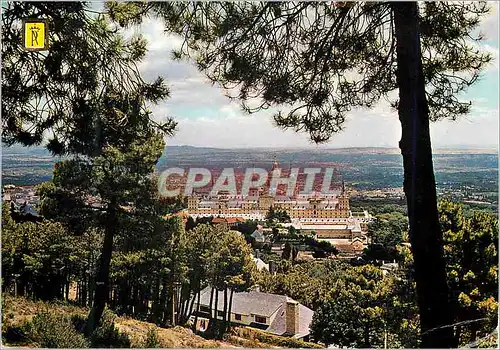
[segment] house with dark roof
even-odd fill
[[[275,335],[292,337],[298,339],[308,340],[313,314],[313,310],[286,296],[255,291],[248,292],[234,292],[233,297],[230,319],[231,323],[235,325],[244,326],[259,329]],[[200,304],[196,329],[202,331],[206,330],[210,321],[210,305],[211,287],[207,287],[200,294]],[[223,319],[224,305],[224,291],[218,291],[217,319]],[[194,310],[198,309],[196,303]]]
[[[264,243],[266,237],[265,237],[263,232],[263,228],[261,225],[257,225],[257,227],[255,231],[251,234],[251,236],[256,243]]]

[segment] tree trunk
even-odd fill
[[[369,325],[365,325],[364,330],[364,348],[371,348],[370,341],[370,327]]]
[[[193,327],[193,331],[196,331],[196,327],[198,319],[198,314],[200,310],[200,304],[201,290],[202,289],[198,288],[197,299],[197,306],[194,321]]]
[[[138,315],[140,307],[139,308],[140,303],[139,296],[139,286],[135,285],[133,285],[132,290],[133,292],[132,297],[133,313],[133,317],[135,317]]]
[[[158,304],[154,311],[155,324],[156,323],[165,324],[165,308],[167,296],[167,283],[166,278],[162,278],[162,286],[161,290]]]
[[[215,299],[214,304],[215,302],[214,309],[215,309],[214,314],[214,319],[217,320],[218,320],[218,298],[219,294],[217,288],[215,288]]]
[[[210,303],[209,301],[210,307],[210,318],[213,318],[213,307],[214,291],[214,287],[211,288]]]
[[[228,330],[231,324],[231,320],[232,306],[234,291],[234,290],[232,287],[231,289],[229,301],[228,313],[226,327],[226,331]]]
[[[159,277],[157,278],[156,278],[153,290],[152,304],[150,320],[151,322],[156,323],[157,321],[157,311],[159,308],[160,292],[160,288],[161,282]]]
[[[186,309],[186,311],[184,317],[185,323],[188,322],[193,312],[194,305],[196,298],[198,294],[196,291],[192,291],[194,292],[191,300],[189,301],[188,302],[189,306]]]
[[[222,325],[220,331],[220,338],[222,338],[223,334],[226,332],[227,320],[228,303],[228,299],[227,286],[225,286],[224,291],[224,301]]]
[[[80,281],[77,281],[76,284],[76,301],[78,305],[81,305],[80,288]]]
[[[177,320],[178,324],[183,324],[184,322],[184,315],[186,307],[186,303],[189,303],[189,299],[186,295],[186,291],[187,287],[186,288],[183,284],[180,291],[179,299],[178,312]]]
[[[172,320],[172,299],[171,295],[169,296],[167,296],[166,303],[165,303],[163,316],[162,323],[164,325],[170,324]]]
[[[65,293],[65,297],[66,301],[69,301],[69,297],[70,283],[71,283],[69,279],[69,277],[67,277],[66,286]]]
[[[100,260],[96,278],[95,288],[93,301],[93,305],[90,311],[86,327],[86,334],[89,335],[97,328],[108,298],[109,292],[109,283],[110,265],[113,248],[113,238],[117,223],[117,215],[116,208],[111,204],[107,213],[107,220],[105,224],[105,231],[104,240],[101,252]]]
[[[175,326],[176,322],[176,302],[177,302],[175,286],[173,285],[172,284],[171,291],[171,321],[170,319],[171,326]]]
[[[453,309],[448,297],[443,249],[443,239],[438,219],[436,192],[429,127],[429,112],[425,92],[425,83],[423,74],[418,23],[418,8],[416,2],[393,2],[395,28],[397,43],[397,75],[399,90],[399,117],[402,127],[402,135],[400,146],[403,158],[404,174],[404,191],[406,195],[410,225],[410,238],[414,262],[416,285],[421,327],[421,347],[448,348],[457,346],[453,333]]]
[[[82,288],[81,289],[81,305],[85,307],[86,305],[87,307],[88,291],[88,285],[87,280],[88,280],[86,276],[84,276],[84,277],[81,284]]]

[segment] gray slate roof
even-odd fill
[[[256,229],[251,235],[251,237],[256,238],[256,239],[261,238],[261,239],[264,238],[264,235],[261,233]]]
[[[314,311],[301,304],[299,304],[299,332],[293,336],[296,338],[302,338],[310,333],[309,327],[312,322],[313,315]],[[277,335],[283,335],[286,330],[286,311],[285,304],[282,304],[278,313],[273,322],[266,331]]]
[[[257,315],[269,317],[286,301],[287,296],[251,291],[253,292],[235,292],[233,295],[233,299],[232,312],[244,315],[256,314]],[[207,287],[201,292],[200,299],[200,304],[205,305],[209,305],[210,301],[211,287]],[[218,299],[218,306],[217,308],[220,312],[224,310],[224,291],[218,291],[219,294]],[[228,299],[230,295],[228,291]],[[214,296],[214,303],[215,301],[215,294]]]
[[[257,315],[269,317],[277,312],[276,316],[271,325],[263,329],[268,332],[278,335],[283,335],[286,331],[286,302],[291,299],[286,296],[260,292],[253,291],[249,292],[235,292],[233,295],[232,313],[236,313],[244,315]],[[312,321],[314,311],[299,303],[299,332],[293,336],[296,338],[302,338],[310,333],[309,329]],[[201,292],[200,299],[200,304],[208,306],[210,302],[211,287],[207,287]],[[218,303],[218,311],[224,311],[224,292],[219,290]],[[228,300],[231,294],[228,291]]]

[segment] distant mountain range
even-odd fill
[[[216,151],[219,152],[227,152],[236,151],[244,153],[255,151],[260,152],[264,151],[271,152],[295,152],[299,151],[320,153],[343,154],[347,153],[356,154],[400,154],[399,148],[379,147],[360,147],[338,148],[328,148],[324,147],[312,148],[288,148],[266,147],[238,148],[224,148],[200,147],[185,145],[180,146],[166,146],[166,153],[174,152],[175,153],[203,153]],[[475,146],[473,147],[462,145],[433,149],[433,154],[452,153],[462,153],[460,154],[473,153],[497,154],[499,149],[493,146],[487,147]],[[2,145],[2,154],[12,154],[35,155],[51,156],[50,152],[43,147],[25,147],[17,145],[7,147]]]
[[[203,167],[216,170],[228,167],[240,169],[255,167],[270,169],[275,159],[282,168],[296,167],[300,168],[311,167],[334,167],[338,169],[347,183],[360,189],[371,189],[393,187],[401,187],[403,177],[402,158],[399,149],[393,148],[295,148],[251,148],[229,149],[186,146],[168,146],[157,164],[157,170],[161,171],[168,167],[180,167],[185,169],[191,167]],[[476,149],[442,149],[434,152],[434,165],[438,187],[475,186],[479,185],[489,191],[498,192],[498,154],[496,150]],[[49,152],[39,147],[29,148],[15,146],[2,148],[2,183],[29,184],[50,180],[54,162],[58,160],[51,156]]]
[[[239,148],[222,148],[200,147],[185,145],[179,146],[167,146],[165,150],[172,150],[176,149],[184,151],[190,151],[194,152],[201,151],[244,151],[263,151],[290,152],[301,151],[322,152],[344,154],[344,153],[381,154],[400,154],[401,152],[399,148],[387,147],[356,147],[334,148],[321,147],[315,148],[308,148],[300,147],[296,148],[288,147],[284,148],[274,147],[261,147]],[[488,147],[471,147],[463,145],[458,145],[458,146],[438,148],[433,150],[433,154],[452,153],[473,153],[496,154],[498,153],[498,149],[494,146]]]

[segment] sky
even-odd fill
[[[222,89],[209,83],[205,76],[189,62],[178,62],[170,59],[172,50],[181,43],[181,38],[164,34],[162,21],[148,18],[140,27],[132,29],[132,33],[141,33],[148,41],[148,54],[139,67],[146,80],[160,76],[165,77],[171,90],[171,98],[151,109],[159,120],[164,116],[174,117],[178,122],[178,129],[175,135],[167,140],[167,145],[186,145],[204,147],[237,148],[257,147],[312,148],[373,147],[397,147],[401,134],[397,113],[389,107],[385,101],[369,110],[355,110],[347,114],[343,131],[333,135],[329,142],[319,146],[311,143],[307,134],[298,134],[291,130],[285,131],[275,127],[272,122],[272,112],[264,111],[249,115],[242,111],[238,103],[229,101]],[[497,2],[490,2],[492,9],[490,15],[484,18],[480,28],[486,39],[481,47],[494,55],[494,62],[484,71],[480,80],[470,88],[464,97],[474,102],[471,113],[457,121],[439,121],[431,125],[432,148],[453,148],[457,147],[498,149],[499,125],[498,105],[499,87],[499,79],[498,58],[499,54],[498,35],[499,12]]]

